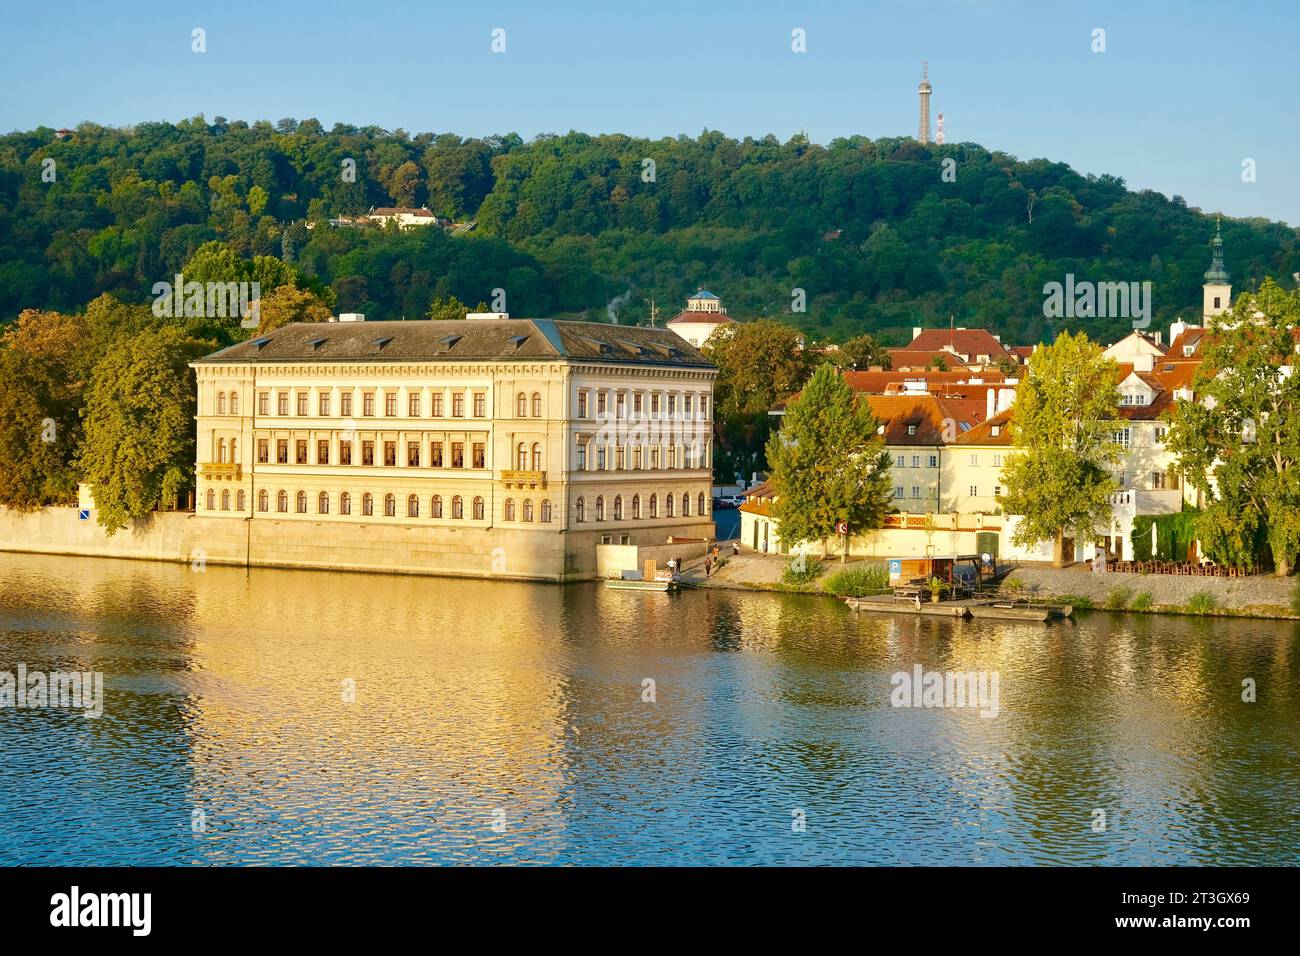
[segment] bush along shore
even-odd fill
[[[1085,567],[1059,569],[1038,565],[1020,565],[1004,582],[1004,590],[1030,599],[1069,604],[1079,611],[1101,611],[1184,615],[1300,619],[1300,579],[1259,576],[1244,578],[1193,577],[1120,573],[1094,573]],[[844,563],[835,558],[795,557],[747,552],[732,558],[709,578],[692,582],[703,586],[830,596],[835,598],[858,597],[887,593],[890,588],[887,565],[879,561],[857,559]]]

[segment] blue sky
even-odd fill
[[[915,135],[920,61],[929,59],[934,113],[944,112],[949,142],[971,141],[1024,158],[1048,157],[1087,172],[1121,175],[1131,187],[1182,195],[1191,205],[1236,216],[1261,216],[1300,225],[1300,137],[1296,116],[1300,61],[1294,52],[1300,8],[1293,0],[1136,0],[1088,3],[1083,0],[881,0],[877,2],[723,2],[719,0],[464,2],[184,2],[151,0],[50,3],[0,0],[0,130],[71,126],[85,119],[111,125],[198,115],[248,119],[291,117],[467,135],[583,131],[659,136],[715,129],[734,136],[789,135],[801,130],[822,144],[839,135]],[[207,53],[191,53],[191,29],[206,29]],[[807,53],[791,52],[791,30],[807,32]],[[491,52],[491,30],[506,30],[506,53]],[[1257,181],[1242,183],[1242,161],[1255,159]],[[1092,52],[1092,30],[1106,30],[1106,52]]]

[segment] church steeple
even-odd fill
[[[1211,267],[1204,275],[1205,283],[1222,284],[1228,284],[1230,280],[1230,275],[1225,267],[1223,257],[1223,242],[1221,236],[1221,226],[1219,220],[1216,216],[1216,235],[1212,242],[1213,254]]]
[[[1231,306],[1231,286],[1230,275],[1224,264],[1220,221],[1216,218],[1216,234],[1212,242],[1213,256],[1210,269],[1204,274],[1203,297],[1203,319],[1207,325],[1211,318],[1221,314]]]

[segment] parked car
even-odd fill
[[[743,502],[745,498],[741,495],[723,495],[720,500],[723,507],[734,508],[738,508]]]

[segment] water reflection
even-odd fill
[[[7,863],[1134,863],[1298,863],[1300,722],[1293,624],[1114,617],[1100,614],[1058,626],[856,615],[823,598],[710,591],[672,596],[526,584],[178,566],[0,554],[0,666],[105,671],[106,714],[98,721],[61,711],[0,710],[7,773],[0,777],[0,861]],[[890,707],[890,675],[918,663],[928,670],[982,670],[1000,673],[1000,714],[987,720],[974,711]],[[1258,702],[1241,702],[1242,679],[1257,681]],[[1107,811],[1107,831],[1092,831],[1096,809]],[[653,681],[655,703],[643,702],[647,679]]]

